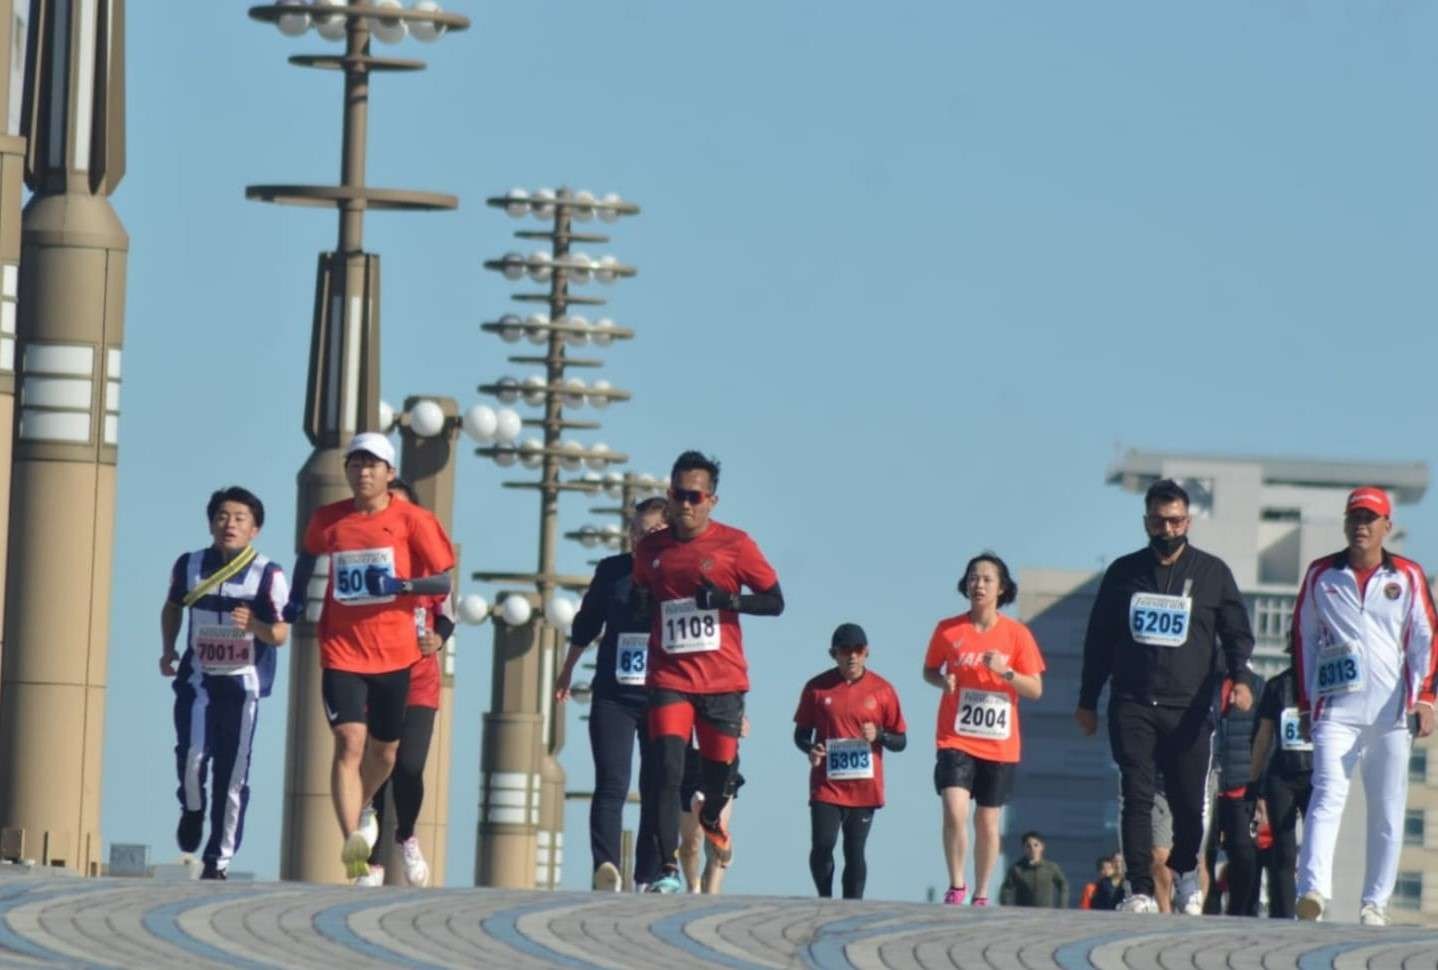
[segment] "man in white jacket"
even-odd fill
[[[1332,893],[1332,863],[1349,784],[1355,768],[1360,769],[1368,802],[1366,861],[1360,922],[1366,925],[1387,925],[1387,904],[1394,888],[1402,839],[1410,745],[1409,715],[1415,719],[1418,736],[1425,737],[1434,731],[1435,612],[1423,570],[1417,563],[1385,550],[1382,543],[1391,531],[1391,500],[1381,488],[1361,487],[1349,494],[1344,521],[1347,549],[1314,561],[1308,568],[1296,602],[1293,626],[1298,705],[1313,742],[1313,788],[1299,863],[1297,916],[1307,920],[1319,920]]]

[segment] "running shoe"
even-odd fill
[[[1150,896],[1141,894],[1127,896],[1116,908],[1117,911],[1130,913],[1149,914],[1159,913],[1159,909],[1156,901]]]
[[[612,862],[606,861],[600,864],[593,876],[592,887],[595,891],[606,892],[619,892],[622,884],[622,877],[617,867]]]
[[[1197,869],[1180,875],[1177,881],[1175,889],[1179,911],[1185,915],[1194,916],[1199,916],[1203,914],[1203,894],[1200,888]]]
[[[423,887],[429,885],[430,871],[417,838],[412,836],[401,843],[405,880],[408,885],[414,887]]]
[[[1359,923],[1366,926],[1389,926],[1389,919],[1385,908],[1372,903],[1365,903],[1360,910]]]
[[[944,905],[962,905],[965,899],[967,891],[967,887],[950,887],[946,892],[943,901]]]
[[[347,837],[342,849],[341,860],[346,870],[346,877],[352,881],[369,874],[370,868],[368,860],[372,850],[372,844],[366,839],[363,830],[357,829]]]
[[[385,870],[383,866],[378,864],[371,864],[369,867],[369,872],[365,875],[357,877],[352,880],[353,885],[364,887],[379,887],[384,885]]]
[[[206,862],[199,878],[202,880],[212,880],[227,881],[227,876],[226,870],[218,868],[218,866],[213,863]]]
[[[684,885],[677,872],[673,870],[666,870],[654,882],[649,885],[647,892],[657,894],[677,894],[684,892]]]
[[[976,896],[972,899],[971,906],[985,908],[989,907],[989,899],[985,896]]]
[[[1316,891],[1310,891],[1303,894],[1298,900],[1296,906],[1296,914],[1298,919],[1308,921],[1321,921],[1325,908],[1324,898]]]
[[[195,853],[199,849],[203,835],[204,811],[182,811],[176,834],[176,839],[181,853]]]
[[[733,847],[732,840],[721,816],[712,822],[706,821],[701,813],[700,818],[700,825],[704,833],[705,841],[706,859],[711,859],[719,865],[728,867],[733,857]]]
[[[377,814],[373,807],[369,806],[361,811],[358,822],[358,831],[362,832],[367,842],[372,847],[379,842],[380,833]]]

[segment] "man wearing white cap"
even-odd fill
[[[1299,862],[1297,916],[1307,920],[1319,920],[1331,895],[1333,858],[1349,784],[1355,768],[1360,769],[1368,802],[1366,868],[1359,921],[1366,925],[1387,925],[1387,904],[1395,884],[1402,837],[1410,746],[1408,716],[1413,715],[1417,736],[1426,737],[1434,730],[1434,630],[1438,622],[1421,565],[1385,550],[1382,544],[1392,529],[1390,499],[1381,488],[1361,487],[1349,494],[1344,521],[1347,549],[1311,563],[1297,597],[1293,622],[1295,671],[1302,726],[1310,730],[1313,744],[1313,786]]]
[[[357,434],[346,448],[344,471],[354,497],[317,508],[306,527],[288,618],[301,609],[308,579],[318,557],[328,556],[329,576],[319,628],[323,704],[335,741],[331,780],[333,804],[345,841],[341,856],[351,880],[368,876],[368,859],[379,832],[371,809],[366,808],[392,770],[405,715],[410,667],[420,658],[419,638],[423,618],[415,610],[431,598],[448,594],[454,559],[451,542],[433,514],[412,503],[392,500],[389,487],[395,476],[395,448],[385,435],[369,432]]]

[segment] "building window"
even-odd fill
[[[1420,847],[1424,845],[1425,823],[1425,814],[1423,809],[1408,809],[1405,813],[1403,843],[1405,845]]]
[[[1411,751],[1409,765],[1409,781],[1426,785],[1428,776],[1428,750],[1424,748],[1415,748]]]
[[[1399,872],[1392,900],[1393,908],[1417,911],[1421,909],[1423,876],[1421,872]]]

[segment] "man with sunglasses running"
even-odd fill
[[[709,519],[718,497],[719,464],[698,452],[686,451],[677,458],[671,471],[670,528],[647,536],[634,550],[634,611],[651,616],[647,686],[650,692],[649,729],[659,763],[657,830],[662,870],[651,891],[672,894],[683,889],[677,866],[681,785],[686,751],[692,731],[698,738],[704,803],[699,819],[711,857],[722,866],[732,859],[732,843],[721,813],[735,790],[739,765],[737,748],[744,716],[744,695],[749,685],[738,615],[779,615],[785,607],[777,575],[748,534]]]
[[[1115,560],[1104,573],[1090,618],[1085,641],[1080,696],[1075,718],[1084,735],[1097,733],[1097,705],[1105,683],[1112,679],[1108,717],[1111,749],[1121,773],[1121,837],[1133,894],[1119,907],[1130,912],[1157,912],[1152,874],[1153,808],[1157,772],[1162,772],[1172,816],[1174,841],[1168,864],[1178,877],[1179,908],[1197,916],[1203,907],[1197,872],[1211,756],[1215,704],[1223,678],[1245,672],[1253,644],[1248,615],[1231,571],[1222,560],[1188,545],[1189,496],[1176,482],[1161,479],[1146,491],[1144,524],[1149,538],[1148,547]],[[1228,687],[1232,706],[1247,712],[1255,702],[1249,685],[1241,677]]]

